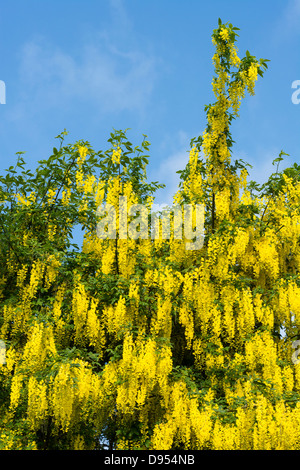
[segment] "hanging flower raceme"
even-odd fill
[[[120,160],[122,152],[121,148],[119,146],[115,149],[113,149],[112,156],[112,162],[115,164],[120,164]]]

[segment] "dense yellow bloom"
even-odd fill
[[[56,235],[57,227],[55,224],[49,224],[48,227],[48,237],[49,241],[53,241],[54,240]]]
[[[101,398],[100,383],[99,379],[83,361],[79,360],[75,360],[72,364],[61,364],[58,372],[51,385],[50,394],[50,406],[55,418],[55,425],[66,433],[72,424],[72,418],[75,422],[90,412],[90,403],[97,403]]]
[[[115,306],[111,306],[105,307],[103,312],[107,327],[108,332],[116,335],[117,336],[123,331],[127,324],[130,319],[127,314],[127,310],[125,300],[121,295],[119,299]]]
[[[240,115],[238,114],[242,98],[244,98],[245,95],[243,82],[238,80],[236,80],[230,85],[228,93],[229,93],[230,102],[235,115],[238,116]]]
[[[169,298],[162,300],[162,298],[158,296],[157,305],[157,313],[153,316],[152,323],[152,331],[157,335],[161,335],[167,338],[169,338],[171,334],[172,322],[171,316],[171,312],[172,306]]]
[[[42,367],[44,362],[47,358],[47,356],[56,354],[56,348],[52,330],[51,326],[46,327],[41,323],[35,323],[30,332],[30,336],[25,346],[23,355],[23,359],[29,369],[33,370]]]
[[[54,255],[50,255],[48,258],[47,262],[49,263],[46,269],[45,278],[45,288],[49,288],[51,284],[55,281],[56,278],[58,273],[58,269],[61,265],[61,264],[60,260],[55,257]]]
[[[244,337],[249,333],[253,331],[255,324],[254,307],[253,309],[252,295],[249,289],[245,289],[240,293],[239,304],[239,314],[237,320],[237,329],[240,335]]]
[[[104,345],[104,341],[103,330],[98,317],[96,309],[97,309],[98,301],[88,295],[82,283],[81,283],[79,278],[77,284],[74,290],[72,302],[72,311],[75,327],[75,341],[80,344],[84,343],[87,337],[89,341],[89,344],[95,346],[98,352],[101,352]],[[58,321],[57,328],[61,330],[60,310],[63,291],[60,291],[57,297],[57,300],[54,306],[54,314]]]
[[[179,320],[181,324],[185,327],[185,334],[187,342],[187,347],[189,348],[191,347],[191,343],[194,337],[194,321],[192,313],[185,304],[180,308],[179,313]]]
[[[223,27],[222,26],[220,33],[219,33],[221,37],[224,41],[228,41],[229,39],[229,33],[227,28]]]
[[[190,150],[189,158],[190,172],[189,176],[183,183],[183,192],[187,194],[192,202],[194,200],[199,201],[202,197],[203,193],[202,182],[202,178],[201,174],[200,169],[197,170],[198,159],[199,157],[199,152],[195,146]],[[175,196],[174,203],[180,203],[180,199],[176,199]]]
[[[263,266],[270,274],[270,278],[271,276],[274,280],[278,276],[279,272],[279,266],[278,253],[276,247],[275,237],[271,233],[262,237],[255,242],[254,246],[258,252],[259,258],[259,262],[254,268],[255,274],[258,276]]]
[[[240,63],[241,63],[241,59],[238,57],[237,53],[237,49],[234,44],[230,44],[230,61],[233,66],[239,67]]]
[[[224,188],[223,190],[218,192],[215,199],[216,201],[216,213],[217,217],[221,220],[227,217],[228,217],[229,213],[230,205],[230,192],[229,188]]]
[[[18,193],[15,195],[17,199],[18,203],[18,204],[23,205],[28,207],[29,206],[33,203],[36,196],[35,192],[33,190],[28,197],[26,197],[23,195]]]
[[[75,387],[73,386],[71,372],[69,364],[62,364],[57,375],[56,376],[54,381],[53,388],[51,396],[51,405],[57,424],[60,424],[65,431],[69,429],[73,409],[73,405],[75,398]]]
[[[84,184],[84,174],[82,170],[80,168],[76,173],[76,185],[77,189],[79,192],[83,192]]]
[[[112,272],[113,266],[115,262],[116,251],[115,247],[113,243],[110,243],[107,247],[107,249],[103,252],[102,261],[102,270],[103,274],[108,274]]]
[[[45,266],[44,265],[41,261],[36,261],[38,262],[33,263],[30,276],[30,281],[28,286],[24,287],[23,295],[24,300],[27,298],[32,298],[35,296],[39,282],[40,282],[44,273]]]
[[[20,374],[18,374],[13,376],[12,380],[10,398],[10,409],[13,410],[18,406],[20,398],[22,386],[23,386],[24,377]]]
[[[245,252],[249,243],[250,235],[249,231],[243,228],[239,227],[236,231],[236,234],[234,242],[229,248],[229,252],[230,262],[234,265],[237,260],[238,259],[242,257],[242,256]]]
[[[38,429],[42,421],[46,418],[48,409],[47,390],[47,385],[42,381],[38,382],[32,375],[29,379],[28,388],[28,419],[30,423],[31,428]]]
[[[196,398],[188,398],[186,386],[182,380],[174,383],[170,390],[169,407],[169,412],[167,416],[167,421],[159,424],[155,426],[152,441],[152,448],[158,450],[162,450],[167,448],[171,448],[172,444],[177,444],[182,441],[185,445],[185,448],[198,449],[205,447],[209,442],[211,436],[212,422],[211,420],[212,410],[209,406],[207,409],[200,410]],[[207,398],[210,399],[208,392]]]
[[[93,175],[87,175],[87,176],[85,179],[83,189],[85,195],[93,192],[95,186],[96,180],[95,176]]]
[[[78,145],[78,151],[80,156],[77,159],[77,164],[80,168],[81,167],[85,160],[89,150],[84,146],[80,145],[79,147]]]
[[[118,164],[120,163],[120,159],[122,152],[122,151],[120,147],[115,148],[117,149],[113,149],[112,156],[112,161],[114,164]]]
[[[248,89],[250,93],[250,94],[254,94],[254,84],[257,79],[259,64],[252,63],[248,71],[249,83]]]
[[[57,193],[57,189],[50,188],[48,191],[47,196],[47,200],[48,204],[52,204],[54,201]]]
[[[216,421],[212,432],[213,436],[212,441],[213,449],[218,450],[233,450],[238,447],[237,442],[237,429],[234,425],[219,423],[221,422]]]
[[[68,186],[66,186],[62,192],[61,202],[63,206],[68,206],[69,203],[71,198],[71,190],[70,186],[71,182],[72,181],[68,180]]]

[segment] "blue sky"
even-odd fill
[[[0,171],[14,162],[16,152],[25,151],[25,159],[33,169],[39,159],[47,158],[56,144],[55,136],[66,128],[69,133],[65,142],[72,143],[80,139],[88,140],[96,151],[109,148],[107,140],[112,129],[129,129],[128,137],[135,146],[142,142],[142,134],[146,134],[151,143],[150,163],[148,167],[149,180],[165,183],[167,188],[159,191],[156,202],[170,203],[178,182],[176,171],[184,168],[188,158],[190,139],[202,133],[206,124],[204,106],[214,101],[211,89],[211,81],[213,76],[211,35],[220,18],[240,28],[238,43],[239,55],[243,58],[247,49],[258,58],[270,59],[269,67],[263,79],[258,79],[255,97],[248,97],[243,101],[239,120],[233,123],[232,131],[234,140],[233,159],[241,158],[254,166],[249,178],[263,183],[275,169],[270,162],[283,150],[291,156],[283,162],[282,169],[300,161],[299,133],[300,129],[300,105],[292,104],[292,82],[300,79],[300,0],[227,0],[202,1],[198,0],[11,0],[0,5],[0,79],[6,84],[6,104],[0,104]]]

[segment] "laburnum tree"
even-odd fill
[[[115,238],[100,238],[97,233],[97,208],[111,203],[119,220],[119,196],[127,197],[128,211],[138,202],[151,210],[156,189],[162,186],[157,182],[147,183],[148,143],[146,135],[141,145],[135,147],[127,140],[126,131],[116,131],[110,135],[110,150],[95,152],[89,142],[80,141],[72,145],[64,145],[66,131],[56,137],[61,143],[49,159],[40,161],[35,171],[27,170],[21,151],[15,164],[0,179],[0,338],[6,349],[0,368],[0,449],[76,450],[127,449],[169,450],[174,449],[300,449],[300,366],[294,346],[300,324],[300,165],[278,171],[284,152],[275,159],[278,168],[263,185],[247,181],[247,164],[241,160],[231,161],[233,141],[230,130],[246,92],[253,96],[256,79],[267,69],[267,60],[258,60],[248,52],[242,60],[235,45],[238,29],[219,20],[218,28],[213,31],[212,40],[216,50],[213,59],[215,74],[212,84],[216,102],[206,107],[207,126],[202,136],[192,139],[188,165],[180,172],[181,181],[173,204],[203,205],[205,209],[204,243],[200,250],[186,250],[186,238],[177,239],[171,230],[169,238],[149,236],[142,238],[121,237],[118,223]],[[79,226],[85,231],[82,248],[72,242],[73,229]],[[133,223],[136,216],[133,212],[127,223]]]

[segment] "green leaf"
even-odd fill
[[[278,162],[282,161],[284,159],[281,157],[279,157],[277,158],[272,161],[272,165],[273,165]]]

